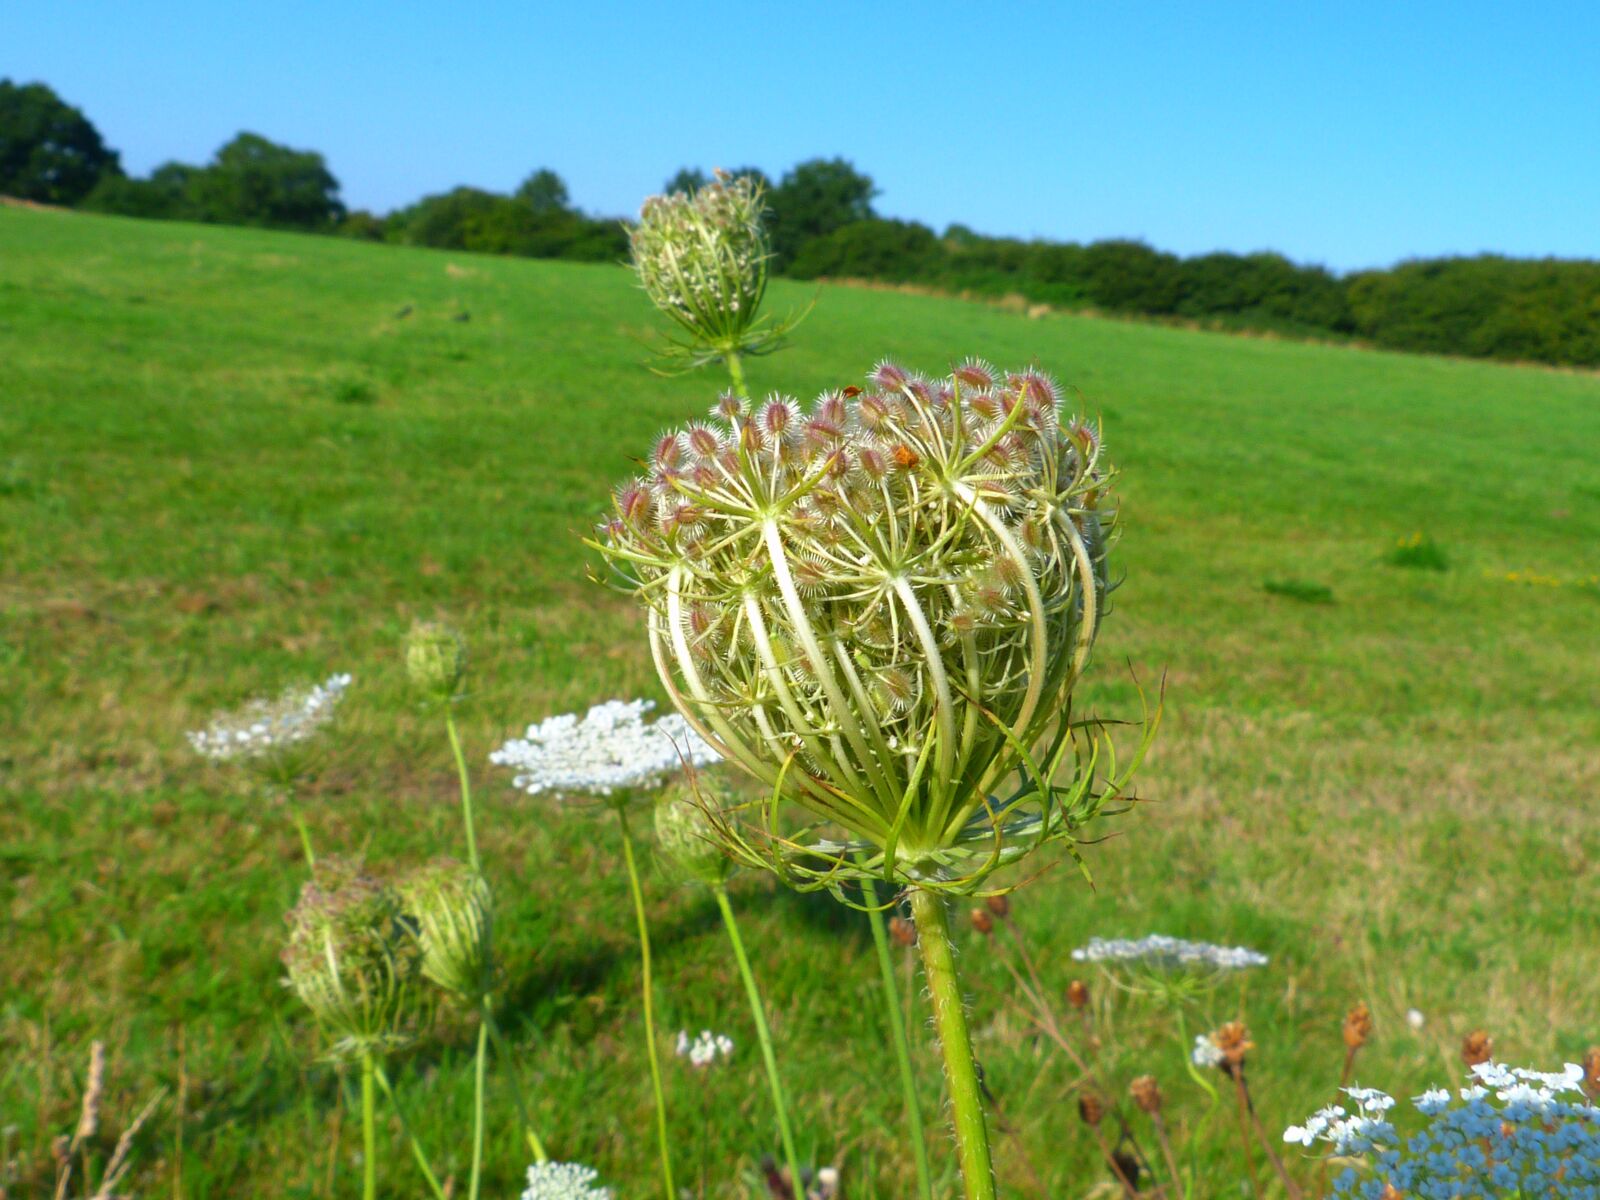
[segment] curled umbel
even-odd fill
[[[1121,787],[1096,726],[1070,717],[1070,697],[1107,608],[1107,552],[1115,524],[1112,476],[1095,426],[1064,414],[1055,382],[1034,369],[1004,372],[971,360],[941,378],[925,378],[884,362],[869,375],[869,386],[826,392],[808,407],[777,395],[756,406],[726,394],[709,417],[659,439],[645,475],[619,489],[597,542],[623,585],[647,604],[654,661],[675,705],[710,743],[766,786],[770,799],[721,814],[720,833],[736,857],[773,868],[799,886],[824,886],[862,872],[935,890],[975,891],[993,869],[1041,841],[1069,836]],[[816,820],[797,828],[782,827],[783,800],[802,807]]]

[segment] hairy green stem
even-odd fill
[[[407,1139],[418,1167],[424,1177],[435,1200],[446,1200],[446,1195],[432,1170],[426,1155],[413,1131],[406,1113],[381,1064],[377,1064],[374,1071],[377,1082],[398,1118],[403,1132]]]
[[[315,858],[310,839],[308,829],[298,809],[292,809],[292,820],[297,830],[308,869],[315,870]]]
[[[643,1008],[648,1057],[656,1108],[657,1138],[666,1200],[678,1200],[673,1179],[666,1111],[654,1021],[652,973],[648,926],[641,884],[624,802],[615,806],[622,835],[625,862],[629,877],[638,928],[641,955]]]
[[[505,1062],[511,1079],[513,1098],[530,1149],[537,1163],[549,1162],[549,1157],[531,1122],[521,1086],[520,1077],[515,1061],[494,1017],[491,998],[486,994],[481,999],[482,1020],[487,1028],[496,1052]]]
[[[782,1145],[789,1170],[792,1190],[798,1195],[802,1187],[802,1178],[784,1091],[780,1077],[761,995],[749,963],[731,904],[725,887],[718,885],[713,890],[720,909],[748,999],[776,1113]]]
[[[446,726],[458,773],[466,841],[470,864],[475,874],[482,873],[476,842],[469,775],[462,748],[451,708],[445,707]]]
[[[908,1038],[899,1003],[890,943],[882,911],[878,908],[876,886],[870,878],[863,885],[879,965],[886,1018],[897,1059],[907,1121],[914,1151],[919,1197],[923,1200],[932,1200],[932,1186],[923,1121],[918,1100]]]
[[[921,889],[912,889],[911,900],[926,981],[930,993],[951,1099],[955,1143],[967,1200],[995,1200],[995,1186],[980,1086],[964,1008],[964,1000],[955,965],[944,899]]]
[[[748,390],[742,366],[740,355],[737,350],[729,350],[724,357],[733,385],[735,393],[742,398],[748,398]]]
[[[376,1200],[376,1143],[374,1078],[375,1074],[375,1060],[371,1050],[364,1050],[361,1059],[361,1091],[363,1147],[363,1200]]]
[[[487,1023],[480,1019],[477,1043],[474,1085],[474,1113],[473,1146],[468,1196],[470,1200],[478,1200],[480,1194],[484,1139],[484,1126],[488,1029]]]

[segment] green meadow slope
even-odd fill
[[[448,616],[471,638],[476,672],[462,727],[479,775],[485,860],[503,904],[507,1020],[546,1140],[559,1155],[592,1162],[628,1196],[652,1195],[653,1152],[629,912],[612,826],[595,815],[518,795],[484,757],[528,722],[614,696],[659,695],[632,607],[586,580],[581,534],[657,431],[710,405],[721,377],[656,378],[644,366],[654,315],[623,269],[476,257],[261,232],[0,209],[0,900],[6,979],[0,994],[0,1111],[17,1195],[45,1178],[50,1137],[72,1127],[89,1039],[108,1041],[116,1112],[170,1089],[140,1156],[140,1193],[267,1196],[354,1195],[356,1135],[306,1017],[278,983],[277,941],[302,875],[293,827],[228,774],[197,762],[181,736],[219,706],[346,669],[357,679],[306,811],[316,844],[402,864],[459,846],[453,774],[441,731],[408,700],[396,643],[415,617]],[[1138,790],[1149,800],[1089,853],[1096,889],[1064,866],[1027,885],[1016,909],[1052,989],[1076,973],[1067,953],[1091,935],[1179,934],[1258,947],[1274,964],[1209,1001],[1208,1019],[1245,1015],[1255,1032],[1257,1100],[1272,1119],[1302,1117],[1336,1079],[1342,1011],[1364,997],[1378,1018],[1362,1077],[1414,1090],[1449,1070],[1460,1035],[1481,1025],[1509,1058],[1549,1064],[1600,1039],[1600,378],[1055,316],[1036,320],[952,300],[825,287],[788,351],[750,364],[751,386],[809,396],[858,379],[882,356],[933,372],[966,355],[1043,365],[1102,417],[1125,508],[1118,591],[1085,699],[1107,715],[1138,713],[1135,684],[1167,679],[1166,719]],[[855,1196],[912,1193],[863,921],[835,904],[746,876],[736,888],[807,1147],[843,1162]],[[651,876],[665,1029],[728,1029],[742,1053],[708,1085],[716,1118],[702,1130],[700,1079],[670,1070],[674,1124],[691,1178],[704,1151],[718,1196],[773,1142],[752,1036],[710,901]],[[986,1078],[1016,1131],[999,1146],[1011,1194],[1067,1195],[1101,1178],[1069,1101],[1073,1072],[1029,1038],[992,949],[978,941],[965,954]],[[460,1175],[471,1108],[470,1022],[443,1011],[433,1038],[399,1070],[420,1133]],[[1129,1025],[1109,1073],[1156,1072],[1187,1119],[1202,1109],[1174,1042],[1153,1040]],[[498,1074],[490,1185],[511,1195],[525,1164]],[[1421,532],[1444,548],[1445,572],[1386,563],[1397,541]],[[416,1195],[392,1124],[391,1195]],[[1212,1191],[1237,1168],[1221,1151],[1200,1157]],[[936,1057],[921,1048],[925,1109],[938,1104]],[[815,293],[780,281],[769,303],[798,308]]]

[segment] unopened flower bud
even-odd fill
[[[986,899],[986,904],[990,912],[995,916],[1002,919],[1008,918],[1010,911],[1010,904],[1008,896],[998,894],[990,896]]]
[[[687,780],[673,784],[664,790],[655,807],[654,820],[659,843],[664,858],[686,878],[713,887],[720,887],[733,871],[733,864],[723,850],[712,812],[726,810],[730,801],[724,789],[708,774],[702,772]]]
[[[1088,986],[1081,980],[1075,979],[1068,984],[1066,995],[1068,1003],[1075,1009],[1083,1009],[1087,1007],[1090,998]]]
[[[1370,1010],[1364,1002],[1359,1002],[1349,1011],[1344,1020],[1342,1030],[1343,1039],[1347,1049],[1353,1051],[1363,1047],[1371,1033],[1373,1025]]]
[[[896,915],[889,921],[889,932],[896,944],[908,948],[915,945],[917,939],[915,928],[912,922],[902,916]]]
[[[1091,1091],[1085,1091],[1078,1098],[1078,1109],[1080,1118],[1084,1123],[1092,1127],[1100,1124],[1104,1115],[1104,1110],[1102,1102],[1097,1094]]]
[[[1163,1105],[1163,1097],[1155,1078],[1150,1075],[1142,1075],[1131,1081],[1130,1092],[1137,1106],[1148,1115],[1159,1115]]]
[[[994,925],[994,918],[986,908],[972,908],[970,915],[971,922],[975,931],[987,937],[993,933]]]
[[[304,885],[298,902],[288,915],[289,937],[281,956],[291,987],[316,1018],[337,1039],[330,1054],[341,1058],[386,1047],[402,1040],[399,1029],[407,989],[421,965],[417,941],[401,914],[393,892],[353,860],[319,858],[312,879]]]
[[[470,867],[449,859],[438,859],[412,872],[400,882],[396,892],[401,910],[415,932],[422,956],[421,969],[423,976],[463,1002],[477,1001],[493,984],[491,945],[493,917],[492,897],[486,881]]]
[[[428,700],[446,704],[458,694],[467,666],[466,644],[460,634],[448,626],[433,621],[415,624],[406,638],[405,657],[407,672],[413,686]]]
[[[1469,1069],[1492,1058],[1493,1040],[1487,1032],[1482,1030],[1475,1030],[1468,1034],[1463,1042],[1461,1053],[1463,1062]]]

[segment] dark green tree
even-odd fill
[[[671,195],[675,193],[693,194],[710,181],[708,175],[700,168],[682,167],[662,185],[662,195]]]
[[[874,215],[870,202],[876,193],[873,181],[842,158],[818,159],[801,162],[785,174],[779,184],[770,190],[768,201],[772,214],[771,234],[777,268],[781,270],[794,259],[806,241],[824,236],[853,222],[871,219]]]
[[[219,149],[212,163],[194,180],[191,189],[199,218],[216,222],[314,230],[330,230],[346,212],[338,196],[339,186],[320,153],[292,149],[245,131]]]
[[[122,175],[117,153],[106,147],[99,132],[80,110],[63,102],[51,88],[41,83],[18,85],[8,79],[0,81],[0,193],[44,203],[73,206],[87,196],[103,178]]]
[[[539,214],[570,212],[572,208],[567,185],[555,171],[542,167],[530,175],[520,184],[514,195],[516,199]]]

